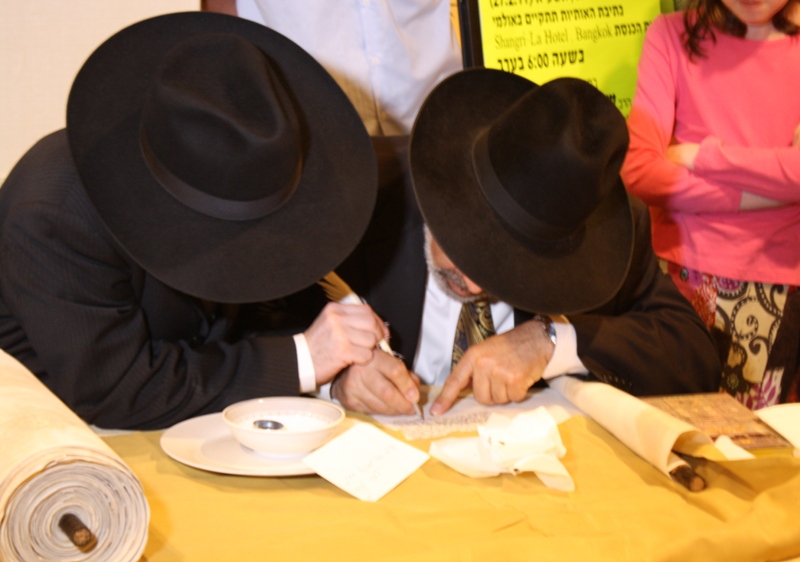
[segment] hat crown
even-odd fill
[[[120,246],[147,274],[174,290],[214,303],[249,303],[281,298],[309,286],[343,262],[366,232],[377,196],[376,157],[365,128],[350,100],[326,70],[296,43],[266,26],[239,17],[197,10],[156,16],[124,28],[101,44],[84,63],[73,82],[67,106],[67,134],[70,152],[85,192],[106,228]],[[289,179],[298,175],[296,187]]]
[[[290,198],[299,179],[303,157],[303,136],[295,107],[281,79],[267,57],[253,44],[237,35],[215,33],[197,36],[179,43],[166,54],[144,101],[141,125],[143,152],[149,167],[162,186],[184,204],[203,214],[231,220],[242,220],[262,217],[280,207]]]
[[[619,173],[628,145],[628,134],[624,117],[607,97],[587,82],[572,78],[560,78],[533,89],[522,97],[491,124],[476,144],[476,151],[485,150],[487,165],[476,165],[476,171],[481,187],[498,216],[509,224],[511,231],[529,241],[552,241],[568,238],[576,234],[590,215],[611,192],[619,181]]]

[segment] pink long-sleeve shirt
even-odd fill
[[[628,190],[651,206],[654,250],[660,257],[698,270],[734,279],[800,285],[800,147],[791,147],[794,130],[800,123],[800,37],[788,37],[770,41],[749,41],[716,32],[716,43],[704,41],[707,57],[690,60],[680,40],[683,29],[682,12],[659,16],[648,28],[638,70],[637,90],[628,122],[631,142],[621,174]],[[692,171],[666,160],[665,149],[673,142],[701,144]],[[784,208],[753,211],[738,211],[743,190],[789,204]]]

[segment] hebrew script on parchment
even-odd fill
[[[498,412],[507,415],[533,410],[544,405],[558,423],[581,412],[559,394],[550,389],[532,390],[523,402],[496,406],[487,406],[479,404],[469,392],[462,393],[459,399],[449,411],[439,416],[430,415],[430,407],[440,392],[442,387],[421,387],[420,409],[423,415],[395,416],[372,415],[376,421],[388,428],[402,433],[406,440],[434,439],[458,432],[474,432],[478,426],[486,423],[491,413]]]

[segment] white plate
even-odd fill
[[[220,412],[193,418],[177,424],[165,431],[160,440],[161,447],[168,456],[181,463],[199,469],[224,474],[251,476],[289,476],[315,474],[315,471],[304,464],[301,457],[286,459],[266,457],[246,448],[236,441],[224,421]],[[353,425],[354,420],[346,419],[336,429],[334,437]]]

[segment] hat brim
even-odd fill
[[[305,51],[280,34],[246,19],[212,13],[188,12],[156,17],[133,25],[114,35],[93,53],[74,80],[68,103],[67,127],[71,151],[84,186],[105,225],[123,248],[149,273],[171,287],[200,298],[221,302],[254,302],[282,297],[311,285],[340,264],[349,255],[366,230],[375,202],[377,187],[377,167],[370,139],[355,109],[330,75]],[[293,196],[282,208],[263,218],[245,221],[226,221],[205,216],[179,203],[156,182],[142,158],[139,144],[141,107],[163,55],[179,41],[207,33],[233,33],[250,41],[266,55],[294,98],[306,139],[302,176]]]
[[[474,141],[498,116],[537,85],[516,75],[491,69],[471,69],[451,76],[433,89],[421,109],[412,132],[410,151],[411,174],[417,199],[425,221],[442,250],[464,274],[490,294],[522,310],[551,314],[574,314],[596,309],[609,301],[619,291],[627,274],[632,256],[634,235],[632,211],[621,180],[589,217],[582,230],[570,244],[548,250],[534,249],[519,240],[498,217],[483,195],[473,171],[472,152]]]

